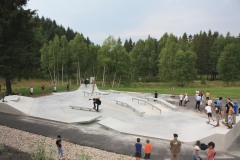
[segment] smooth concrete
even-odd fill
[[[172,133],[177,133],[183,142],[188,143],[194,143],[198,140],[208,141],[214,139],[218,145],[219,148],[225,148],[228,144],[227,140],[229,136],[234,136],[231,134],[237,134],[239,127],[239,122],[236,128],[229,130],[224,126],[216,127],[206,124],[207,116],[198,116],[189,110],[185,109],[184,112],[178,109],[175,111],[156,102],[148,102],[162,110],[160,115],[159,111],[151,106],[146,104],[143,102],[132,101],[132,97],[143,98],[151,97],[151,94],[130,92],[117,92],[117,94],[113,92],[107,95],[84,95],[84,91],[91,93],[93,88],[89,84],[86,88],[83,84],[78,90],[72,92],[54,93],[52,95],[35,98],[21,96],[18,102],[11,101],[5,102],[7,104],[29,116],[67,123],[94,123],[95,120],[100,120],[99,125],[107,127],[122,133],[134,135],[140,135],[145,137],[149,137],[167,140],[172,140]],[[102,103],[100,107],[104,110],[100,112],[91,112],[71,109],[69,105],[76,105],[89,107],[93,107],[93,103],[90,99],[100,97]],[[116,104],[115,99],[120,100],[140,108],[140,109],[146,113],[141,117],[128,108]],[[163,100],[176,102],[176,100],[166,95],[167,96],[158,96]],[[95,86],[95,91],[99,92],[97,86]]]

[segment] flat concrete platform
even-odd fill
[[[177,108],[177,110],[173,110],[158,103],[152,102],[156,108],[151,107],[143,102],[132,101],[133,96],[134,97],[145,99],[150,96],[153,96],[151,94],[130,92],[120,92],[117,94],[111,93],[107,95],[94,95],[84,96],[84,92],[92,92],[91,84],[86,87],[83,84],[78,90],[71,92],[57,93],[47,96],[33,98],[21,96],[18,102],[11,101],[5,102],[7,104],[27,115],[44,119],[67,123],[93,123],[98,120],[100,122],[95,124],[116,130],[121,133],[167,140],[168,141],[172,139],[172,134],[177,133],[182,141],[186,143],[194,143],[198,140],[202,140],[204,143],[208,143],[212,139],[216,139],[216,144],[219,149],[223,149],[231,144],[231,140],[233,140],[237,137],[240,126],[239,125],[239,117],[237,117],[237,122],[238,122],[232,130],[228,130],[225,126],[215,127],[206,123],[208,116],[202,113],[194,112],[192,108],[195,106],[189,106],[189,108]],[[100,112],[88,112],[81,110],[72,109],[68,106],[75,104],[89,108],[93,108],[93,103],[90,99],[95,98],[99,96],[102,102],[101,108],[104,109]],[[128,108],[116,104],[115,99],[119,99],[140,109],[145,112],[143,118]],[[167,95],[158,97],[164,100],[175,103],[177,100]],[[95,91],[99,91],[97,87],[95,87]],[[161,109],[161,115],[159,112],[157,109]],[[232,139],[228,140],[230,135]]]

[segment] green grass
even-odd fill
[[[210,91],[211,97],[213,97],[217,98],[221,96],[224,98],[232,98],[236,99],[240,98],[240,82],[236,82],[232,83],[228,86],[224,83],[221,81],[206,81],[206,84],[201,84],[201,81],[194,81],[193,83],[189,83],[186,87],[179,87],[173,84],[169,83],[159,83],[155,82],[143,83],[144,82],[132,83],[130,86],[126,87],[123,86],[111,88],[111,83],[110,85],[109,83],[107,87],[101,87],[101,83],[100,80],[97,84],[99,89],[112,89],[121,91],[138,92],[148,93],[152,93],[156,91],[161,94],[172,94],[172,92],[171,88],[174,87],[175,89],[175,94],[177,95],[181,93],[186,93],[191,96],[195,95],[195,91],[197,90],[206,92],[208,90]],[[24,80],[20,81],[14,80],[12,82],[12,88],[13,92],[17,92],[21,93],[26,96],[30,96],[30,92],[29,89],[32,85],[33,86],[34,90],[34,96],[38,96],[47,95],[53,92],[50,89],[49,91],[48,84],[50,81],[46,80],[32,79],[30,80]],[[66,84],[67,86],[67,82],[63,83],[63,86],[60,81],[57,85],[57,90],[58,92],[62,92],[67,91]],[[70,90],[75,90],[79,87],[75,84],[73,84],[70,88]],[[4,83],[3,79],[0,78],[0,83],[2,86],[2,90],[4,87]],[[43,92],[42,93],[41,87],[44,83],[45,87],[45,91]]]
[[[44,91],[39,87],[34,87],[33,85],[34,91],[33,97],[34,96],[41,96],[51,94],[53,92],[53,88],[49,88],[47,85]],[[30,96],[30,89],[28,88],[19,88],[14,91],[22,94],[25,96]],[[58,86],[57,87],[57,92],[63,92],[67,91],[67,87],[65,86],[60,85]],[[76,90],[78,88],[75,84],[75,86],[71,86],[70,88],[70,92],[72,90]]]
[[[208,91],[210,92],[210,96],[216,98],[220,97],[220,96],[224,98],[229,98],[238,99],[240,96],[240,88],[238,84],[232,84],[232,86],[227,86],[221,82],[217,81],[213,82],[212,81],[208,82],[205,82],[208,84],[204,85],[202,85],[197,81],[185,87],[177,87],[169,84],[163,83],[135,83],[133,84],[129,87],[117,87],[113,88],[109,87],[102,87],[98,86],[98,88],[103,89],[112,89],[121,91],[138,92],[149,93],[153,93],[156,91],[161,94],[172,94],[172,89],[170,88],[174,87],[175,89],[175,94],[177,95],[181,93],[186,93],[191,96],[195,95],[196,91],[196,90],[203,91],[204,91],[205,94],[207,90]]]

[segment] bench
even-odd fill
[[[108,95],[110,93],[106,92],[95,91],[93,92],[97,95]]]
[[[147,98],[148,102],[150,99],[158,102],[161,104],[165,105],[165,106],[170,108],[174,110],[178,109],[177,108],[176,106],[164,100],[158,98],[149,97]]]
[[[16,98],[18,99],[14,99],[11,101],[18,102],[20,99],[20,97]]]
[[[114,90],[113,90],[107,90],[111,92],[110,93],[118,94],[122,92]]]
[[[69,107],[73,109],[76,109],[86,111],[92,111],[96,112],[96,110],[92,108],[88,107],[84,107],[75,105],[70,105]],[[101,108],[99,108],[99,111],[104,110]]]
[[[119,104],[123,106],[127,107],[135,112],[141,116],[144,116],[142,115],[146,112],[141,111],[141,109],[127,103],[120,100],[113,100],[116,101],[116,104]]]
[[[153,105],[147,101],[143,99],[139,98],[137,98],[133,97],[132,100],[133,103],[133,100],[137,100],[139,104],[139,101],[145,102],[144,103],[149,105],[152,106],[152,111],[153,109],[154,108],[160,111],[160,115],[161,113],[161,109],[160,109],[157,107]]]
[[[86,93],[88,96],[94,94],[92,92],[84,91],[83,92],[85,97]]]

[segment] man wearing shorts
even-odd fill
[[[180,160],[181,145],[181,141],[178,140],[178,135],[176,134],[172,135],[174,136],[174,139],[170,141],[170,146],[171,156],[171,160]]]
[[[232,127],[233,119],[233,115],[234,111],[232,103],[227,104],[229,105],[228,119],[228,129],[231,129]]]
[[[214,121],[212,117],[212,110],[211,105],[210,107],[207,103],[205,109],[206,110],[208,117],[208,121],[209,119],[208,123],[210,123],[210,119],[211,117],[212,121]]]

